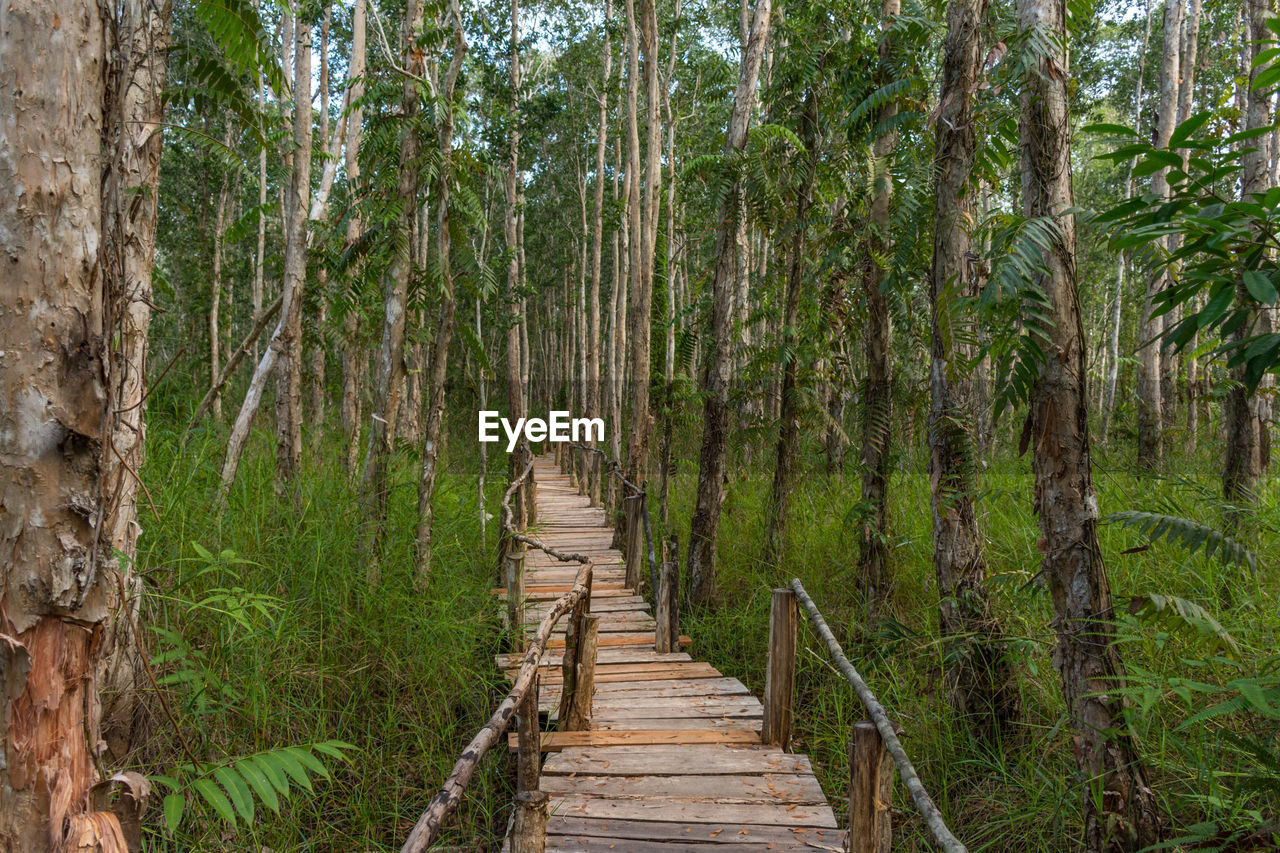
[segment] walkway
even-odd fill
[[[587,554],[594,562],[591,612],[600,615],[600,639],[590,731],[545,734],[541,789],[551,794],[547,850],[552,851],[755,853],[762,851],[842,851],[844,840],[807,757],[760,745],[762,705],[741,682],[684,653],[658,654],[654,651],[655,623],[644,599],[625,587],[621,553],[609,546],[613,535],[600,508],[592,508],[547,455],[534,464],[539,517],[533,533],[550,547]],[[548,606],[571,587],[578,565],[561,563],[541,553],[529,551],[525,570],[526,630],[531,633]],[[543,660],[540,710],[553,715],[558,707],[565,619],[561,621]],[[518,659],[502,654],[497,661],[513,679]],[[510,734],[510,749],[515,750],[516,734]]]

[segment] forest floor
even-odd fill
[[[149,430],[139,560],[152,594],[152,653],[163,653],[173,711],[199,755],[215,758],[331,739],[347,740],[360,750],[308,795],[236,829],[196,810],[174,835],[156,827],[151,849],[352,851],[396,849],[466,743],[506,690],[492,656],[501,649],[501,628],[489,592],[495,578],[495,519],[481,535],[472,445],[450,447],[438,493],[431,588],[420,595],[411,580],[415,469],[407,453],[399,463],[382,585],[370,591],[359,546],[360,503],[338,457],[336,435],[323,436],[327,452],[308,454],[296,501],[275,495],[271,437],[256,434],[224,513],[215,504],[223,430],[199,430],[181,447],[172,421],[160,413]],[[758,694],[763,690],[770,590],[799,575],[881,701],[906,730],[904,744],[953,829],[973,850],[1064,851],[1077,848],[1081,802],[1052,659],[1051,604],[1036,577],[1039,561],[1026,460],[994,459],[984,474],[981,504],[996,611],[1011,638],[1023,710],[998,743],[982,742],[951,716],[943,685],[932,565],[928,485],[918,447],[899,460],[890,490],[894,592],[886,617],[865,625],[856,580],[857,478],[852,458],[844,476],[827,477],[815,453],[793,503],[792,539],[784,570],[761,563],[763,503],[770,487],[766,465],[742,465],[752,476],[731,481],[720,539],[721,608],[681,616],[700,658],[732,672]],[[1205,686],[1275,669],[1280,639],[1280,524],[1262,523],[1242,537],[1258,556],[1258,574],[1158,543],[1143,552],[1122,553],[1147,541],[1132,530],[1106,524],[1101,534],[1120,619],[1121,649],[1129,665],[1134,727],[1174,831],[1211,818],[1229,826],[1232,814],[1274,806],[1275,793],[1242,791],[1231,773],[1257,766],[1207,726],[1178,732],[1178,725],[1221,696],[1189,690],[1176,680],[1189,674]],[[863,713],[851,689],[829,666],[822,644],[802,621],[794,750],[810,754],[828,799],[844,796],[848,733]],[[1154,484],[1101,455],[1095,472],[1103,513],[1140,509],[1221,524],[1213,459]],[[509,759],[497,753],[482,764],[445,842],[497,850],[512,794]],[[1202,605],[1232,637],[1240,652],[1220,655],[1196,626],[1156,624],[1125,615],[1131,598],[1154,593],[1180,597]],[[696,483],[696,463],[683,463],[673,484],[671,515],[684,542]],[[161,721],[139,762],[158,773],[180,752],[171,723]],[[900,809],[895,850],[928,850],[911,808]],[[495,512],[505,480],[506,455],[491,456],[487,506]],[[1280,493],[1273,479],[1258,517],[1280,519]]]

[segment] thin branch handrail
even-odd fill
[[[434,842],[445,822],[456,809],[481,759],[509,728],[517,708],[534,679],[554,627],[564,615],[570,612],[583,596],[589,594],[591,565],[580,567],[573,588],[559,598],[543,618],[523,658],[519,672],[512,688],[486,724],[464,749],[453,770],[414,827],[400,853],[422,853]]]
[[[593,562],[589,556],[572,552],[562,552],[542,542],[515,529],[513,511],[510,502],[516,491],[533,470],[534,462],[531,460],[523,473],[512,482],[507,491],[501,504],[504,531],[508,537],[545,553],[563,562],[576,562],[589,566]]]
[[[815,628],[824,640],[832,657],[843,675],[851,684],[875,725],[903,780],[936,845],[946,853],[967,853],[967,848],[948,829],[938,808],[924,787],[904,750],[885,709],[848,659],[816,606],[798,578],[793,578],[790,585],[805,608]]]
[[[613,459],[602,449],[578,443],[569,444],[569,448],[592,452],[601,456],[605,464],[606,473],[614,475],[628,488],[633,492],[633,496],[640,496],[645,494],[645,490],[632,482],[623,474],[620,463]]]

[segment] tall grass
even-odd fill
[[[157,773],[184,754],[180,739],[207,761],[294,744],[338,738],[358,747],[349,763],[332,762],[333,780],[317,782],[315,795],[287,803],[278,818],[261,809],[253,827],[231,828],[210,813],[197,813],[174,835],[155,827],[148,843],[153,850],[270,850],[341,851],[395,849],[506,688],[493,664],[500,636],[492,597],[493,553],[481,539],[472,474],[446,465],[438,490],[432,578],[425,595],[411,583],[416,471],[409,453],[397,459],[390,539],[380,587],[369,589],[359,539],[363,518],[356,489],[329,448],[305,454],[297,501],[274,493],[274,437],[255,433],[224,512],[217,509],[218,468],[226,444],[221,429],[197,432],[184,448],[172,424],[160,421],[150,428],[144,476],[156,515],[142,501],[139,564],[148,582],[147,621],[152,652],[170,648],[160,631],[178,632],[200,656],[210,683],[167,685],[178,727],[157,711],[152,738],[140,758],[143,768]],[[511,797],[505,757],[500,751],[484,763],[447,838],[463,842],[500,832]],[[229,618],[224,608],[192,607],[216,589],[238,588],[273,600],[268,614],[252,613],[249,630]],[[229,549],[235,556],[211,572],[192,542],[216,554]],[[184,664],[179,655],[158,669],[166,681]]]
[[[358,537],[364,520],[356,489],[339,463],[336,436],[322,434],[303,464],[297,500],[275,494],[272,436],[256,433],[224,511],[214,500],[225,436],[219,427],[196,432],[186,445],[163,414],[151,427],[145,476],[158,520],[143,503],[140,563],[149,584],[149,624],[181,634],[227,690],[170,686],[179,727],[160,717],[140,763],[158,773],[182,755],[181,737],[207,761],[297,743],[339,738],[359,748],[316,792],[247,827],[229,828],[212,814],[196,813],[176,835],[152,828],[150,850],[395,850],[463,747],[506,690],[492,659],[501,642],[492,596],[494,522],[484,543],[475,506],[475,460],[469,419],[454,431],[437,497],[434,565],[430,588],[419,594],[411,582],[415,454],[403,451],[396,461],[389,548],[378,589],[369,589]],[[893,595],[886,612],[874,622],[866,618],[856,570],[857,472],[852,457],[845,475],[827,476],[813,446],[792,504],[791,540],[780,568],[761,562],[769,466],[735,466],[718,546],[721,607],[683,615],[694,654],[763,691],[770,589],[800,576],[861,672],[905,731],[904,744],[953,829],[976,851],[1065,851],[1079,848],[1082,797],[1052,655],[1052,609],[1042,585],[1027,461],[995,456],[982,477],[981,511],[995,608],[1010,638],[1023,712],[998,744],[977,740],[952,715],[944,694],[932,559],[928,485],[922,453],[910,447],[898,460],[890,489]],[[1121,639],[1133,682],[1133,726],[1174,835],[1210,819],[1226,826],[1279,812],[1276,792],[1241,787],[1258,762],[1209,730],[1179,730],[1194,710],[1169,685],[1180,675],[1222,685],[1243,669],[1266,671],[1279,644],[1280,498],[1273,483],[1262,499],[1257,523],[1241,536],[1259,558],[1258,576],[1161,545],[1129,554],[1142,538],[1120,526],[1103,527],[1102,542],[1119,612],[1133,596],[1159,592],[1197,602],[1216,616],[1242,647],[1239,661],[1223,661],[1191,638],[1122,616]],[[823,644],[804,623],[798,673],[797,750],[809,753],[838,814],[846,783],[846,748],[852,724],[865,716],[851,689],[829,665]],[[1096,472],[1102,511],[1149,510],[1220,524],[1214,461],[1208,455],[1157,481],[1101,460]],[[443,843],[497,849],[513,794],[507,757],[495,753],[485,761]],[[274,601],[270,614],[253,616],[249,630],[213,609],[191,606],[210,590],[234,585]],[[672,516],[683,541],[696,485],[696,461],[679,463],[672,489]],[[899,789],[895,851],[927,850],[922,825]],[[492,512],[503,486],[506,456],[494,454],[488,500]],[[212,572],[191,543],[235,553]],[[1226,728],[1271,738],[1275,732],[1234,723]],[[171,677],[179,663],[169,658],[159,672]]]

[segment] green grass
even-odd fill
[[[494,578],[494,521],[482,542],[475,504],[475,449],[464,424],[455,430],[438,492],[433,576],[425,595],[411,584],[416,455],[406,451],[396,460],[390,547],[379,589],[367,589],[359,541],[363,513],[330,434],[305,459],[298,506],[274,494],[273,436],[255,433],[225,512],[216,509],[217,475],[226,436],[220,428],[197,432],[184,448],[164,416],[150,427],[145,475],[158,520],[143,501],[139,561],[149,583],[149,624],[179,632],[203,659],[206,684],[169,687],[182,736],[204,761],[333,738],[356,745],[349,763],[332,763],[334,777],[273,815],[261,809],[253,827],[229,827],[211,813],[198,812],[174,835],[165,833],[152,811],[151,850],[395,850],[468,741],[506,691],[491,657],[500,647],[498,610],[488,592]],[[683,615],[695,655],[763,690],[770,589],[799,576],[882,703],[905,729],[904,745],[954,831],[976,851],[1062,851],[1078,849],[1082,804],[1051,651],[1051,608],[1041,584],[1027,460],[995,458],[983,478],[982,519],[996,611],[1011,638],[1023,711],[1000,744],[977,741],[952,716],[943,691],[932,562],[928,486],[918,448],[898,458],[891,487],[891,566],[895,590],[885,619],[866,621],[856,571],[857,478],[853,458],[844,476],[825,476],[815,447],[793,501],[791,541],[783,570],[762,564],[764,504],[771,475],[768,463],[736,467],[725,504],[719,551],[720,609]],[[1239,674],[1192,638],[1129,620],[1120,627],[1136,700],[1156,698],[1133,714],[1141,748],[1173,832],[1212,818],[1227,828],[1278,813],[1276,789],[1249,791],[1240,785],[1258,766],[1220,736],[1224,730],[1275,739],[1276,723],[1258,715],[1179,732],[1192,710],[1169,685],[1179,674],[1219,685]],[[1102,540],[1116,601],[1122,611],[1131,596],[1162,592],[1196,601],[1216,616],[1242,647],[1241,665],[1250,672],[1275,671],[1280,629],[1276,590],[1280,563],[1279,498],[1273,481],[1243,542],[1259,556],[1259,576],[1163,546],[1123,555],[1143,540],[1120,525],[1103,527]],[[796,749],[811,754],[827,795],[842,813],[848,733],[863,713],[852,689],[833,671],[821,642],[802,619]],[[1213,458],[1181,464],[1178,475],[1152,483],[1102,459],[1095,472],[1103,513],[1136,508],[1221,524]],[[503,833],[512,793],[509,758],[500,750],[485,759],[443,843],[491,843]],[[270,615],[253,615],[247,629],[223,613],[191,605],[215,588],[238,587],[273,599]],[[182,756],[178,732],[161,716],[139,764],[160,773]],[[672,516],[683,544],[696,482],[696,462],[681,463],[672,491]],[[927,850],[922,825],[899,785],[895,851]],[[492,457],[488,507],[494,512],[505,480],[505,454]],[[201,561],[192,542],[248,562]],[[181,660],[158,668],[171,677]]]
[[[317,783],[315,797],[297,797],[277,818],[262,808],[253,828],[231,828],[208,812],[198,813],[174,835],[155,830],[152,849],[341,851],[395,849],[505,689],[491,659],[500,646],[496,609],[492,602],[493,549],[481,542],[473,479],[446,466],[438,491],[432,580],[425,596],[411,582],[415,470],[408,453],[397,461],[391,539],[380,588],[370,591],[358,542],[363,517],[356,492],[332,453],[306,453],[298,508],[273,492],[274,436],[256,433],[224,512],[217,512],[215,499],[224,438],[221,429],[195,434],[184,450],[173,430],[162,423],[151,425],[145,476],[159,521],[142,502],[139,562],[148,580],[148,623],[179,632],[207,657],[202,668],[229,690],[183,688],[169,691],[182,734],[203,761],[291,744],[339,738],[358,747],[349,763],[330,762],[335,778]],[[500,830],[511,795],[505,753],[501,750],[485,762],[447,838],[462,842]],[[221,612],[190,606],[214,588],[237,587],[279,600],[269,617],[255,613],[248,631]],[[173,725],[158,716],[153,737],[141,757],[144,768],[159,772],[182,753]],[[191,542],[249,561],[206,572]],[[152,652],[167,647],[151,635]]]

